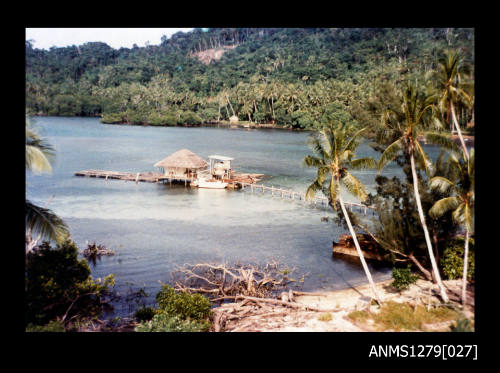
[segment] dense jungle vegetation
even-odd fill
[[[31,41],[26,41],[26,170],[30,172],[50,172],[54,149],[33,127],[28,115],[102,116],[102,122],[147,125],[189,125],[228,120],[233,115],[244,121],[313,130],[309,143],[312,153],[304,159],[304,165],[317,169],[317,177],[307,189],[307,197],[322,192],[338,214],[334,222],[349,229],[373,292],[373,299],[380,301],[356,237],[359,232],[366,232],[380,247],[384,256],[393,264],[394,288],[402,291],[417,279],[412,270],[439,286],[441,299],[448,304],[450,299],[440,279],[462,279],[460,300],[465,307],[468,300],[467,283],[475,280],[474,206],[475,202],[474,149],[465,145],[462,132],[474,131],[474,40],[473,29],[215,29],[178,33],[156,46],[113,49],[101,42],[63,48],[34,49]],[[113,275],[93,281],[86,260],[78,260],[78,248],[70,239],[66,224],[50,210],[26,201],[26,326],[29,331],[81,330],[82,325],[96,320],[103,312],[114,284]],[[179,293],[165,285],[157,295],[158,308],[142,307],[133,315],[139,324],[134,331],[205,331],[210,329],[210,301],[201,296]],[[404,178],[376,175],[376,192],[368,194],[362,184],[349,170],[371,168],[381,170],[392,160],[403,170]],[[376,212],[371,228],[344,206],[341,185]],[[356,147],[363,136],[372,139],[371,147],[381,154],[378,159],[356,157]],[[441,155],[433,162],[419,143],[424,140],[441,147]],[[222,58],[204,64],[195,56],[225,48]],[[450,129],[458,135],[460,145],[448,136]],[[58,244],[39,243],[42,238],[52,239]]]
[[[163,37],[160,45],[114,49],[102,42],[45,50],[33,48],[32,41],[26,41],[26,105],[31,115],[102,116],[102,122],[156,125],[198,124],[227,120],[235,114],[242,122],[267,123],[296,128],[311,129],[334,118],[360,125],[369,125],[381,102],[387,102],[383,96],[385,91],[409,79],[425,85],[435,70],[440,53],[446,49],[460,50],[466,64],[474,66],[474,29],[431,28],[425,29],[347,28],[286,29],[268,28],[213,28],[175,34],[169,38]],[[195,54],[225,49],[221,59],[203,63]],[[473,114],[470,109],[457,107],[460,125],[467,123]]]

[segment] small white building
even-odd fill
[[[232,174],[232,169],[231,162],[234,158],[224,156],[216,155],[212,155],[208,157],[209,159],[209,163],[210,167],[209,168],[210,174],[214,177],[218,179],[230,179]]]

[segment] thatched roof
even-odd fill
[[[158,162],[154,165],[155,167],[172,168],[200,169],[208,166],[208,163],[204,159],[187,149],[183,149],[176,152],[162,160]]]

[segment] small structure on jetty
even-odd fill
[[[215,155],[211,155],[213,156],[209,156],[210,165],[209,170],[211,175],[215,178],[221,180],[227,179],[231,179],[231,178],[234,173],[231,166],[231,162],[234,158],[223,156]]]
[[[83,176],[110,179],[116,179],[139,182],[170,182],[168,183],[179,182],[184,183],[186,186],[199,178],[200,176],[214,178],[222,182],[227,183],[227,187],[232,188],[240,188],[244,185],[256,183],[265,175],[261,174],[237,173],[232,169],[231,161],[235,158],[214,155],[209,157],[210,164],[201,157],[187,149],[183,149],[176,152],[155,164],[154,167],[159,167],[161,172],[139,172],[135,173],[100,170],[84,170],[75,173],[75,176]]]
[[[182,179],[180,178],[192,179],[196,178],[199,171],[204,170],[208,167],[208,163],[201,157],[187,149],[183,149],[178,151],[158,162],[153,166],[160,168],[164,176],[169,179]]]

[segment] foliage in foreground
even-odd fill
[[[474,326],[472,321],[466,318],[459,318],[455,323],[451,325],[450,330],[452,332],[474,332]]]
[[[208,322],[204,321],[200,321],[184,320],[178,316],[170,316],[165,313],[158,313],[149,321],[142,323],[136,327],[135,331],[138,332],[203,332],[208,330],[209,326]]]
[[[110,292],[110,287],[114,286],[114,275],[106,276],[102,281],[99,277],[96,281],[90,275],[90,269],[85,259],[78,260],[78,248],[72,240],[67,240],[53,249],[48,242],[44,242],[39,248],[27,254],[25,292],[25,324],[44,325],[55,319],[61,319],[61,322],[86,318],[97,317],[102,313],[104,305],[103,297]]]
[[[444,252],[440,262],[443,272],[448,279],[452,280],[462,278],[463,273],[464,251],[464,238],[458,238],[453,240]],[[474,239],[470,239],[469,242],[470,248],[468,258],[468,264],[469,262],[467,273],[468,280],[473,280],[475,268],[474,261]]]
[[[411,269],[411,264],[406,268],[398,268],[394,267],[392,271],[392,275],[393,279],[392,286],[399,290],[399,291],[408,289],[410,284],[415,283],[418,279],[417,275],[412,274]]]
[[[134,313],[134,317],[137,321],[142,322],[151,320],[155,315],[155,309],[152,307],[141,307]]]
[[[388,301],[383,304],[377,313],[369,311],[355,311],[350,313],[347,317],[356,322],[365,323],[369,320],[373,320],[373,326],[379,331],[385,331],[389,330],[400,331],[422,331],[426,330],[426,324],[437,323],[447,321],[456,320],[459,316],[457,312],[447,307],[437,307],[428,309],[422,305],[415,306],[407,303],[400,303],[392,301]]]
[[[135,328],[137,332],[194,332],[209,331],[210,325],[208,320],[211,313],[211,303],[205,296],[198,294],[190,294],[186,292],[176,292],[171,286],[163,285],[161,290],[157,293],[156,298],[159,307],[153,311],[155,313],[151,320],[143,322]],[[151,315],[149,310],[143,310],[135,318],[143,317],[145,319]]]
[[[66,330],[63,323],[61,321],[57,320],[52,320],[54,321],[50,321],[47,325],[40,326],[42,325],[28,324],[26,327],[26,332],[65,332]]]

